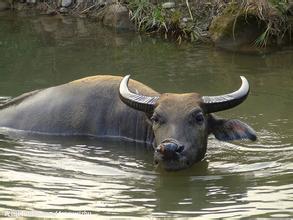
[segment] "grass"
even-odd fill
[[[260,47],[265,47],[269,41],[274,41],[278,42],[282,40],[282,39],[288,31],[289,24],[288,23],[288,18],[286,12],[289,3],[288,0],[261,0],[257,1],[247,0],[241,2],[241,7],[247,12],[251,11],[255,13],[259,20],[266,23],[266,28],[262,34],[255,40],[255,46]]]
[[[265,31],[255,40],[254,45],[257,47],[266,47],[268,39],[269,39],[269,35],[270,33],[271,27],[268,25]]]
[[[188,39],[192,41],[198,40],[200,35],[200,29],[197,28],[196,24],[192,15],[190,7],[187,0],[186,1],[186,9],[189,13],[190,19],[184,17],[184,10],[181,9],[183,8],[165,9],[162,5],[163,2],[156,3],[152,3],[147,0],[128,0],[127,6],[130,11],[130,15],[136,26],[139,31],[151,33],[158,33],[162,34],[167,38],[175,38],[179,43],[184,39]]]
[[[173,39],[180,43],[185,40],[190,41],[205,41],[209,39],[209,28],[215,17],[220,16],[224,13],[229,13],[234,16],[236,15],[235,24],[236,26],[237,17],[244,12],[248,14],[254,13],[257,19],[266,25],[263,32],[256,38],[254,44],[258,47],[265,47],[272,39],[277,42],[293,33],[293,25],[289,26],[287,11],[290,0],[202,0],[115,0],[114,2],[125,5],[129,10],[130,16],[138,31],[153,34],[161,34],[166,38]],[[92,13],[93,16],[97,15],[98,10],[102,11],[104,7],[95,7],[99,0],[83,0],[83,2],[73,4],[72,9],[74,13],[83,15]],[[41,0],[41,2],[58,11],[57,0]],[[169,2],[175,2],[175,8],[164,8],[163,3]]]
[[[255,46],[260,47],[265,47],[271,39],[278,41],[284,37],[286,33],[291,32],[290,25],[288,25],[288,19],[286,12],[289,3],[288,0],[232,0],[228,1],[222,0],[208,0],[204,1],[200,0],[175,0],[176,7],[172,9],[166,9],[162,7],[162,3],[167,2],[160,0],[127,0],[126,5],[130,11],[130,15],[138,30],[142,32],[163,34],[167,38],[175,38],[179,43],[183,40],[196,41],[200,41],[205,40],[208,32],[208,28],[213,18],[224,12],[228,7],[232,5],[230,13],[239,14],[239,11],[243,11],[247,13],[253,12],[259,20],[265,23],[266,27],[264,31],[255,41]]]

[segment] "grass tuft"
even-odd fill
[[[183,40],[196,41],[202,41],[207,39],[208,29],[214,17],[224,12],[236,15],[244,12],[248,14],[252,12],[257,15],[258,19],[266,23],[266,28],[262,34],[255,40],[255,45],[259,47],[265,47],[270,39],[274,38],[278,39],[283,38],[286,32],[291,31],[290,26],[288,26],[286,11],[288,6],[288,0],[261,0],[257,1],[253,0],[233,0],[229,1],[221,0],[208,0],[204,1],[200,0],[179,0],[175,1],[176,7],[172,9],[166,9],[161,6],[166,1],[158,0],[154,1],[144,0],[127,0],[126,4],[130,11],[130,15],[136,26],[139,31],[163,34],[166,38],[171,37],[176,39],[179,43]]]

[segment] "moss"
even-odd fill
[[[262,28],[263,30],[263,27],[261,27],[263,24],[259,19],[256,14],[255,14],[251,12],[248,13],[243,11],[243,10],[238,9],[237,14],[233,13],[234,14],[227,13],[217,17],[213,20],[209,30],[214,41],[217,41],[218,39],[235,36],[236,37],[239,32],[252,24],[256,26],[258,28]]]
[[[227,5],[227,6],[211,23],[209,30],[211,39],[215,42],[216,45],[225,45],[230,43],[238,46],[244,44],[260,47],[263,47],[269,45],[276,45],[285,41],[283,39],[290,31],[290,27],[289,20],[286,15],[285,5],[285,1],[274,0],[266,1],[253,1],[245,0],[247,1],[235,2],[235,1]]]
[[[232,34],[232,29],[235,18],[235,16],[229,14],[225,14],[215,18],[212,22],[212,23],[209,29],[211,38],[214,40],[212,41],[217,41],[224,36],[230,35],[231,32]]]

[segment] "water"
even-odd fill
[[[0,141],[0,215],[50,216],[95,218],[99,216],[150,217],[197,217],[201,218],[256,217],[278,217],[293,218],[293,113],[293,71],[292,67],[293,49],[288,49],[268,54],[259,53],[250,55],[221,51],[206,45],[176,44],[152,38],[142,37],[132,33],[115,32],[88,21],[54,17],[30,17],[5,13],[0,15],[0,96],[2,101],[28,91],[60,84],[90,75],[101,74],[125,75],[131,73],[133,78],[142,82],[161,92],[187,92],[196,91],[206,95],[215,95],[225,93],[238,88],[240,81],[239,75],[246,75],[252,88],[250,97],[240,107],[217,114],[227,118],[239,118],[254,127],[258,136],[258,142],[240,142],[226,143],[217,141],[213,136],[209,138],[208,152],[205,160],[186,170],[175,172],[166,172],[153,169],[152,150],[145,146],[108,140],[99,140],[92,138],[72,137],[25,136],[20,133],[1,132]]]

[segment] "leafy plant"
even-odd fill
[[[256,45],[254,46],[261,47],[265,47],[267,44],[268,38],[269,40],[270,29],[271,29],[270,25],[268,25],[265,31],[256,39],[254,44]]]

